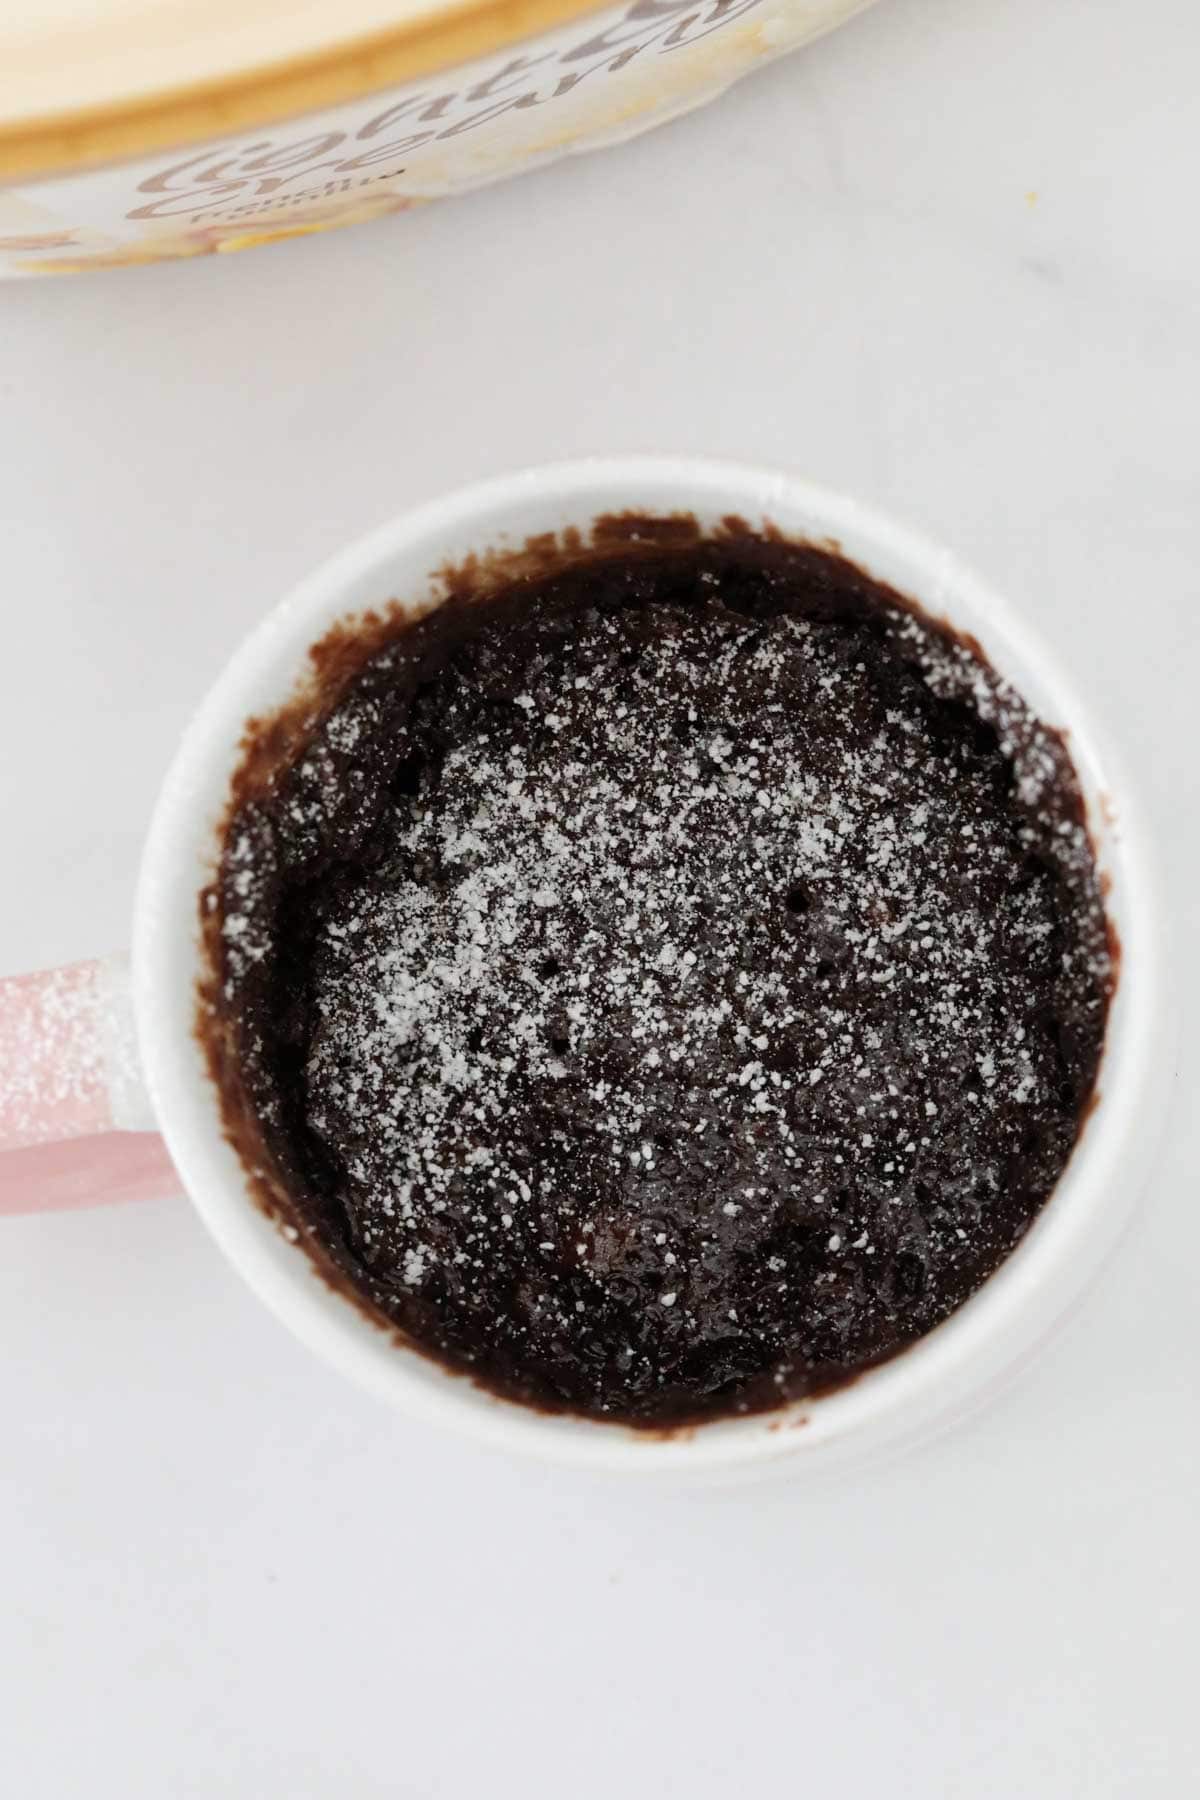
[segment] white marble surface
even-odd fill
[[[1173,983],[1186,1017],[1173,1119],[1135,1232],[1073,1326],[989,1413],[906,1461],[857,1480],[682,1496],[514,1466],[399,1422],[319,1367],[257,1308],[181,1201],[2,1224],[0,1765],[7,1793],[33,1796],[550,1797],[918,1794],[925,1800],[1175,1800],[1196,1792],[1197,1426],[1197,1050],[1195,658],[1200,645],[1200,247],[1193,194],[1200,155],[1200,16],[1189,0],[885,0],[841,33],[656,137],[408,218],[250,256],[0,291],[0,514],[5,652],[0,661],[0,968],[11,971],[119,946],[154,784],[189,709],[246,627],[314,560],[409,501],[517,462],[604,448],[695,448],[784,463],[857,492],[940,535],[1029,608],[1123,743],[1156,827],[1169,902]]]

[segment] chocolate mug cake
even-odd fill
[[[280,715],[250,725],[203,914],[209,966],[197,1017],[225,1119],[261,1203],[364,1311],[407,1343],[495,1391],[540,1408],[654,1428],[767,1408],[842,1384],[926,1334],[972,1295],[1022,1238],[1063,1172],[1091,1104],[1117,956],[1068,749],[968,642],[833,552],[731,522],[709,535],[688,519],[598,521],[591,544],[538,545],[526,558],[461,575],[444,605],[416,620],[400,609],[334,630],[315,650],[313,684]]]

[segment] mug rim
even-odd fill
[[[609,1468],[716,1470],[792,1457],[822,1465],[920,1435],[977,1404],[1019,1365],[1070,1308],[1115,1243],[1137,1198],[1133,1151],[1157,1099],[1152,1080],[1161,1043],[1156,907],[1146,845],[1127,779],[1049,651],[1019,614],[943,547],[856,500],[777,470],[688,456],[591,458],[536,467],[474,483],[399,515],[338,552],[299,582],[234,651],[185,732],[156,804],[138,881],[133,948],[134,998],[144,1069],[156,1116],[190,1198],[229,1259],[266,1304],[317,1353],[412,1416],[457,1427],[476,1439],[564,1462]],[[791,1402],[774,1412],[727,1417],[658,1433],[577,1415],[545,1413],[495,1394],[396,1340],[322,1280],[310,1258],[254,1203],[242,1164],[223,1136],[216,1093],[193,1030],[200,957],[197,900],[212,871],[219,819],[247,719],[288,698],[313,644],[332,622],[392,597],[388,567],[410,562],[414,609],[436,598],[435,570],[496,546],[540,516],[586,528],[599,514],[624,509],[692,511],[705,523],[733,513],[837,549],[934,615],[970,632],[1043,720],[1064,730],[1082,789],[1122,956],[1091,1110],[1064,1173],[1023,1239],[971,1298],[926,1336],[827,1395]]]

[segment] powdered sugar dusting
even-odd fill
[[[854,655],[844,627],[774,608],[765,619],[727,610],[714,598],[702,608],[586,611],[563,629],[483,640],[430,702],[431,737],[374,833],[375,855],[324,890],[311,964],[307,1126],[336,1162],[350,1239],[379,1296],[407,1294],[437,1309],[442,1343],[510,1293],[492,1336],[517,1363],[534,1343],[591,1341],[598,1411],[619,1382],[628,1393],[669,1386],[699,1344],[712,1354],[711,1388],[767,1370],[778,1387],[843,1356],[876,1354],[906,1306],[933,1322],[935,1276],[960,1296],[1020,1233],[1002,1198],[1022,1156],[1046,1191],[1070,1149],[1078,1109],[1060,1104],[1065,1068],[1055,1005],[1098,1047],[1111,972],[1091,850],[1077,812],[1061,803],[1067,767],[1061,746],[969,649],[894,610]],[[376,691],[346,700],[308,751],[275,820],[250,811],[230,830],[223,893],[227,993],[234,997],[276,951],[268,894],[281,866],[322,839],[322,794],[379,730]]]

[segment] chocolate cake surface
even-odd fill
[[[1083,1124],[1101,1054],[1116,957],[1067,747],[967,643],[833,553],[732,527],[715,538],[632,523],[598,549],[450,603],[415,624],[396,618],[338,642],[303,709],[251,728],[204,917],[213,968],[199,1012],[228,1127],[269,1210],[379,1323],[486,1386],[539,1407],[658,1427],[763,1407],[839,1384],[911,1343],[951,1314],[1012,1251],[1054,1188]]]

